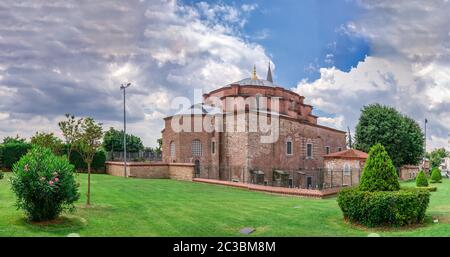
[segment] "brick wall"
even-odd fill
[[[405,165],[400,168],[400,172],[399,177],[402,181],[403,180],[415,179],[417,175],[419,172],[419,166],[413,165]]]
[[[336,186],[352,186],[358,184],[364,167],[365,161],[358,159],[351,159],[331,158],[327,158],[324,162],[324,182],[327,186],[331,185]],[[345,164],[348,164],[350,168],[350,173],[345,173],[343,172]]]
[[[127,173],[129,177],[143,178],[156,179],[167,179],[188,180],[192,180],[194,171],[194,164],[176,163],[137,163],[133,162],[131,163],[127,163]],[[123,166],[123,162],[106,162],[106,173],[115,176],[124,176]]]

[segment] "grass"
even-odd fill
[[[373,231],[383,236],[448,236],[450,229],[450,181],[444,178],[442,183],[436,184],[438,190],[433,192],[425,223],[414,227],[383,229],[367,229],[345,223],[335,198],[323,199],[311,199],[281,196],[221,186],[171,180],[126,179],[107,175],[92,175],[92,205],[89,209],[85,207],[86,175],[80,174],[77,179],[81,182],[81,198],[74,213],[64,214],[58,220],[41,224],[30,223],[21,211],[14,207],[15,198],[10,188],[7,172],[6,178],[0,181],[0,236],[65,236],[71,233],[77,233],[83,236],[242,236],[238,231],[244,227],[253,227],[257,230],[250,236],[366,236]],[[414,182],[405,182],[401,186],[414,186]],[[438,218],[440,223],[433,223],[433,218]]]

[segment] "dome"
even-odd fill
[[[256,78],[258,79],[246,78],[239,81],[229,84],[229,85],[233,84],[237,84],[241,86],[251,85],[256,86],[262,86],[273,87],[277,86],[272,82],[267,80]]]

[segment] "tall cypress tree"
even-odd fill
[[[381,144],[376,144],[370,149],[368,158],[364,167],[359,186],[360,190],[367,191],[396,191],[400,189],[397,172],[393,164],[391,159],[385,149]]]

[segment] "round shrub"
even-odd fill
[[[4,178],[4,174],[0,169],[0,180]]]
[[[338,196],[338,203],[343,213],[344,217],[350,221],[370,227],[389,225],[400,226],[424,222],[423,221],[428,206],[430,193],[426,190],[416,189],[404,189],[397,191],[363,191],[356,187],[341,190]]]
[[[431,174],[431,182],[434,183],[440,183],[442,179],[442,176],[440,170],[437,168],[433,168]]]
[[[361,176],[359,188],[363,191],[395,191],[400,189],[397,172],[389,156],[384,147],[380,144],[376,144],[370,149],[368,157]]]
[[[421,170],[418,174],[416,178],[416,186],[419,187],[427,187],[428,185],[428,180],[423,170]]]
[[[11,178],[12,189],[16,196],[16,204],[18,208],[24,210],[29,219],[33,221],[43,221],[55,219],[63,210],[73,211],[74,207],[73,203],[79,199],[78,187],[74,177],[74,166],[70,164],[66,157],[59,157],[54,155],[50,149],[37,146],[34,147],[13,166],[13,174]]]

